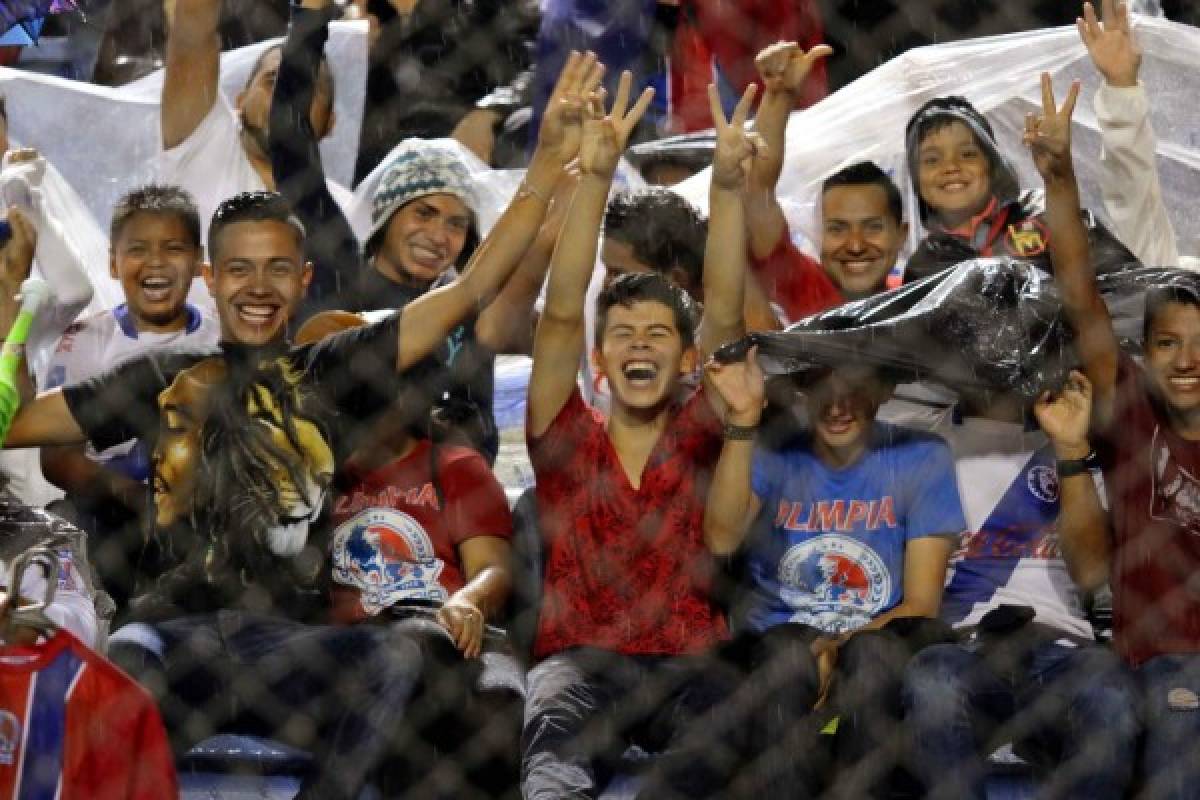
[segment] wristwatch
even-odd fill
[[[1098,457],[1095,450],[1091,450],[1088,455],[1081,459],[1065,460],[1056,460],[1056,466],[1057,474],[1060,479],[1082,474],[1100,469]]]
[[[723,430],[723,437],[727,440],[750,441],[754,439],[758,429],[758,425],[746,426],[737,425],[730,423],[725,423]]]

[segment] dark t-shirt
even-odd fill
[[[546,555],[543,602],[534,649],[540,659],[574,646],[591,646],[630,655],[680,655],[705,650],[728,635],[724,617],[711,598],[715,561],[703,540],[704,499],[722,442],[720,422],[699,390],[672,415],[647,462],[637,489],[630,484],[611,442],[602,415],[586,404],[576,389],[545,433],[528,441],[529,453],[536,476],[539,519]]]
[[[1106,468],[1104,473],[1115,538],[1111,581],[1114,606],[1114,642],[1121,655],[1134,666],[1164,653],[1200,653],[1200,588],[1195,577],[1200,574],[1200,442],[1185,441],[1170,429],[1164,410],[1154,398],[1140,367],[1130,357],[1122,356],[1119,366],[1114,409],[1114,425],[1104,438]]]
[[[408,370],[413,379],[407,382],[405,391],[411,394],[401,406],[413,410],[413,418],[407,421],[419,426],[423,435],[428,435],[477,450],[491,463],[498,453],[498,437],[493,408],[494,373],[494,354],[477,340],[475,333],[476,317],[472,316],[453,329],[439,348],[419,364]],[[430,290],[407,286],[393,282],[373,268],[362,272],[346,310],[361,311],[403,308]],[[449,417],[442,434],[426,428],[430,408],[435,409],[435,418]]]
[[[320,587],[327,548],[326,495],[333,471],[355,445],[354,432],[392,404],[401,384],[395,374],[399,314],[372,325],[342,332],[308,345],[254,350],[226,344],[210,353],[153,355],[132,361],[111,372],[63,390],[69,409],[89,440],[99,449],[133,438],[145,439],[155,455],[153,527],[141,566],[144,592],[133,602],[132,617],[150,619],[229,608],[251,608],[308,620],[322,603]],[[256,501],[262,492],[275,499],[273,507]]]

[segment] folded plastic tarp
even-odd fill
[[[1082,81],[1081,97],[1074,116],[1073,145],[1084,205],[1108,222],[1098,187],[1100,135],[1091,99],[1102,81],[1072,26],[916,48],[868,73],[812,107],[792,114],[787,131],[786,157],[777,192],[798,243],[813,253],[820,229],[817,203],[823,178],[852,163],[872,159],[895,179],[903,192],[910,225],[909,252],[924,234],[915,213],[916,203],[906,170],[904,132],[908,119],[923,103],[937,96],[963,95],[989,117],[1000,147],[1016,165],[1021,187],[1038,188],[1043,185],[1021,141],[1026,112],[1041,110],[1039,73],[1050,72],[1060,101],[1072,80]],[[1135,16],[1135,29],[1144,54],[1140,77],[1150,99],[1152,124],[1158,141],[1158,164],[1164,199],[1183,255],[1200,255],[1200,217],[1194,197],[1200,180],[1200,103],[1196,103],[1196,87],[1200,85],[1200,29],[1163,19]],[[674,188],[695,204],[707,210],[708,169]]]
[[[1063,314],[1060,296],[1051,276],[1024,261],[1001,258],[969,260],[951,269],[894,290],[808,317],[782,332],[751,334],[746,340],[757,345],[761,365],[769,375],[795,374],[847,364],[863,364],[883,368],[898,382],[934,382],[956,391],[1010,392],[1029,398],[1060,384],[1067,371],[1076,363],[1072,334]],[[1200,276],[1190,271],[1161,268],[1142,268],[1099,276],[1097,283],[1113,318],[1114,328],[1125,349],[1137,350],[1141,342],[1144,293],[1150,287],[1182,281],[1200,294]]]

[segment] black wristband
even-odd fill
[[[749,441],[754,440],[758,429],[758,425],[748,426],[742,426],[729,423],[725,423],[723,430],[723,435],[726,440]]]
[[[1086,473],[1095,470],[1099,468],[1096,452],[1092,450],[1083,459],[1063,460],[1056,460],[1056,466],[1057,474],[1060,479]]]

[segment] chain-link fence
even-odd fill
[[[0,769],[29,764],[13,785],[59,773],[85,797],[169,797],[173,762],[183,797],[623,798],[1192,797],[1200,675],[1196,666],[1194,340],[1200,292],[1186,271],[1200,225],[1187,204],[1200,164],[1194,114],[1196,12],[1186,3],[1140,4],[1143,53],[1124,87],[1077,40],[1074,3],[995,3],[352,0],[334,13],[263,0],[80,0],[43,18],[38,45],[0,47],[7,137],[41,152],[5,161],[0,196],[35,219],[34,271],[57,291],[26,345],[36,388],[10,433],[9,478],[0,524],[21,547],[46,540],[60,561],[58,591],[19,581],[22,595],[46,597],[51,620],[7,608],[0,664],[39,674],[34,685],[0,683]],[[684,347],[693,304],[716,317],[724,299],[700,241],[743,244],[753,276],[743,314],[768,372],[766,412],[744,415],[716,380],[691,397],[703,371]],[[598,146],[562,143],[596,129],[577,95],[605,85],[610,105],[622,70],[658,90],[612,180],[622,200],[588,193]],[[711,166],[728,134],[709,112],[709,81],[726,116],[751,82],[763,86],[757,131],[779,155],[774,177],[749,170],[735,226]],[[1079,195],[1022,151],[1051,115],[1036,80],[1044,70],[1100,99],[1074,120]],[[101,705],[92,695],[139,696],[124,683],[78,692],[58,676],[57,628],[102,652],[151,693],[163,725],[134,702]],[[781,37],[834,52],[780,90],[754,56]],[[20,282],[23,225],[5,222],[4,292]],[[1100,289],[1062,263],[1081,236],[1090,246]],[[635,312],[654,302],[671,312],[672,351]],[[585,315],[564,316],[562,286],[590,279]],[[977,182],[987,187],[968,214],[936,216]],[[537,322],[572,326],[561,348],[535,343]],[[940,156],[963,163],[934,181],[932,142],[959,134]],[[727,508],[740,509],[733,546],[718,545]],[[128,192],[148,182],[184,185],[195,202],[163,188]],[[121,763],[114,778],[77,749]],[[606,75],[571,51],[585,48],[609,65]],[[1110,67],[1134,52],[1110,37]],[[579,383],[548,388],[555,368]],[[924,101],[964,94],[973,106]],[[168,55],[168,28],[188,43]],[[102,748],[106,729],[128,746]],[[790,334],[762,333],[804,319]]]

